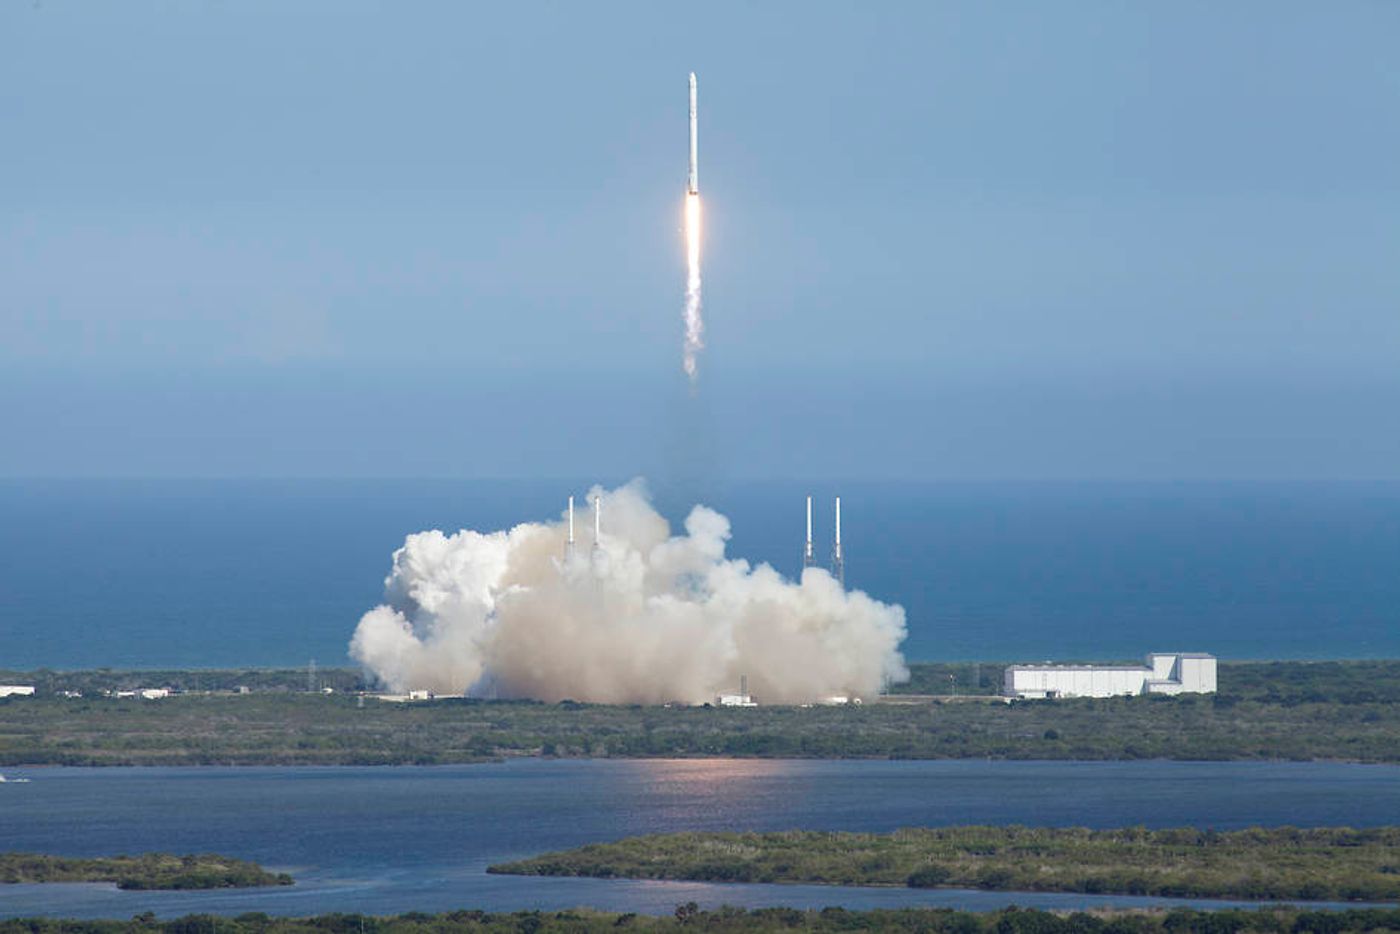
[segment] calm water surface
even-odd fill
[[[804,495],[817,496],[816,534],[822,559],[829,553],[831,497],[842,494],[848,584],[908,610],[907,657],[919,660],[1134,659],[1154,650],[1207,650],[1225,659],[1400,657],[1400,484],[768,484],[658,492],[658,506],[676,529],[697,499],[723,511],[734,523],[730,554],[792,574],[800,572]],[[211,666],[345,664],[348,641],[361,614],[379,602],[393,552],[409,533],[430,528],[488,530],[559,517],[567,494],[585,492],[592,479],[571,482],[325,481],[0,481],[0,667],[206,667]]]
[[[382,913],[467,907],[497,910],[586,906],[641,912],[669,912],[678,903],[862,907],[926,905],[989,909],[1010,903],[1048,907],[1163,903],[1163,899],[801,886],[752,886],[488,876],[483,870],[492,863],[621,836],[679,830],[813,829],[887,831],[903,826],[965,823],[1110,826],[1380,825],[1400,820],[1400,768],[1346,764],[1128,762],[1124,763],[906,762],[747,760],[556,761],[522,760],[499,765],[412,768],[18,769],[6,773],[32,782],[0,785],[0,839],[6,849],[89,855],[158,851],[223,853],[293,872],[299,884],[288,889],[201,893],[122,892],[102,885],[0,886],[0,916],[126,917],[149,909],[166,916],[191,912],[304,914],[335,910]]]

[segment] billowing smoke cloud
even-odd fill
[[[363,615],[351,641],[350,654],[392,689],[615,703],[704,702],[736,689],[746,674],[751,694],[761,703],[804,703],[834,695],[873,696],[885,682],[908,677],[898,648],[905,635],[905,611],[856,592],[847,592],[823,569],[807,569],[799,582],[787,580],[770,567],[725,558],[729,520],[711,509],[696,505],[685,522],[685,534],[672,536],[667,521],[652,508],[639,481],[607,494],[595,487],[588,500],[603,496],[603,535],[595,548],[589,531],[566,558],[566,524],[525,523],[505,532],[414,533],[396,553],[386,585],[387,602]]]

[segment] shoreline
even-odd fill
[[[996,762],[1032,765],[1049,764],[1110,764],[1114,763],[1177,764],[1338,765],[1400,769],[1400,761],[1318,757],[1305,759],[1244,757],[1222,758],[1155,757],[1143,758],[1087,758],[979,757],[804,756],[796,755],[723,755],[698,753],[683,755],[590,755],[568,756],[513,755],[477,760],[430,762],[235,762],[51,763],[24,763],[0,765],[0,775],[10,780],[1,784],[26,784],[27,778],[13,779],[8,773],[74,770],[112,771],[150,769],[197,770],[278,769],[442,769],[502,765],[513,762],[701,762],[706,761],[922,763]]]
[[[879,702],[831,706],[634,706],[443,697],[394,703],[319,682],[311,692],[304,672],[262,673],[261,687],[248,688],[249,671],[223,671],[216,686],[208,674],[170,672],[172,694],[132,673],[90,672],[67,677],[42,672],[34,695],[0,698],[0,770],[41,766],[361,765],[474,764],[519,758],[973,760],[1400,763],[1400,659],[1382,662],[1222,664],[1218,693],[1004,701],[988,693],[1002,678],[997,666],[912,665],[908,694],[882,695]],[[956,699],[910,695],[950,674],[962,687]],[[356,673],[332,669],[326,678],[354,688]],[[145,688],[149,698],[100,695]]]
[[[1228,831],[1191,826],[1102,828],[1026,826],[1022,824],[970,824],[907,827],[887,832],[808,830],[765,831],[670,831],[591,843],[488,866],[487,874],[530,877],[653,880],[680,882],[974,890],[1002,893],[1137,896],[1153,898],[1235,900],[1281,904],[1319,902],[1400,904],[1400,885],[1392,860],[1400,844],[1400,827],[1250,826]]]

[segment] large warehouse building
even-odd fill
[[[1214,656],[1202,653],[1154,653],[1147,655],[1144,666],[1039,665],[1013,665],[1005,669],[1003,691],[1004,696],[1030,699],[1152,694],[1213,693],[1217,690],[1217,661]]]

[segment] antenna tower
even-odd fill
[[[600,492],[594,499],[594,537],[592,549],[595,560],[601,553],[601,519],[602,497]]]
[[[806,537],[803,558],[803,569],[813,567],[816,563],[812,532],[812,498],[809,494],[806,499]]]
[[[574,496],[568,496],[568,531],[565,556],[566,561],[573,560],[575,548]]]
[[[841,503],[839,495],[835,500],[835,531],[831,572],[844,589],[845,584],[844,569],[844,557],[841,538]]]

